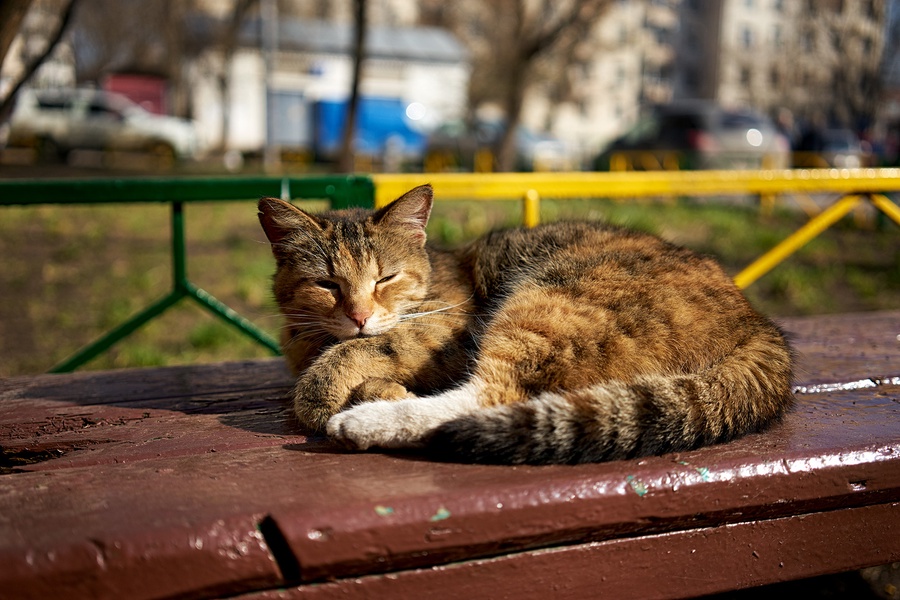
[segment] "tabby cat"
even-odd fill
[[[441,250],[427,245],[425,228],[432,208],[432,188],[426,185],[414,189],[376,212],[359,209],[310,214],[276,198],[260,199],[259,217],[275,256],[274,294],[286,321],[281,342],[286,361],[299,378],[292,392],[294,410],[301,423],[357,450],[414,448],[436,457],[457,461],[520,464],[595,462],[691,449],[762,429],[791,407],[792,354],[780,330],[754,310],[715,261],[647,235],[592,222],[565,222],[494,232],[455,250]]]

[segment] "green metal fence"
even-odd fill
[[[184,298],[192,299],[202,307],[275,353],[279,353],[279,344],[262,330],[189,280],[188,276],[183,207],[188,202],[255,200],[262,196],[273,196],[288,199],[319,199],[329,201],[333,209],[353,206],[374,207],[375,187],[370,178],[358,176],[305,177],[180,178],[176,179],[148,178],[87,180],[71,179],[43,180],[0,180],[0,206],[52,204],[167,203],[171,205],[171,236],[172,288],[166,295],[52,368],[49,372],[69,372],[81,366],[165,311]]]

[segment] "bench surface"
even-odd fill
[[[433,463],[412,455],[354,454],[338,450],[321,437],[307,436],[292,422],[284,398],[292,382],[279,359],[197,366],[18,377],[0,381],[0,596],[32,598],[134,598],[239,596],[243,598],[577,598],[597,596],[620,598],[686,597],[900,561],[900,315],[899,311],[782,320],[799,352],[797,407],[778,426],[724,445],[644,459],[583,466],[509,467]]]

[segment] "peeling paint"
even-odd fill
[[[430,519],[431,522],[441,521],[450,517],[451,515],[450,511],[443,507],[440,507],[434,515]]]
[[[629,484],[632,490],[640,497],[642,497],[647,494],[648,490],[646,485],[642,482],[638,480],[632,475],[627,475],[626,480]]]
[[[693,467],[689,462],[685,461],[678,461],[678,464],[685,466],[690,467],[695,471],[701,476],[702,481],[707,482],[712,480],[709,469],[706,467]]]

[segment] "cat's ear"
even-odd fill
[[[426,184],[413,189],[377,212],[373,217],[374,223],[408,229],[415,239],[424,245],[426,237],[425,228],[429,218],[433,202],[433,190],[430,184]]]
[[[311,216],[287,202],[274,198],[260,198],[258,205],[259,212],[258,217],[261,225],[268,239],[273,246],[273,250],[290,232],[302,229],[318,231],[322,229],[318,222]]]

